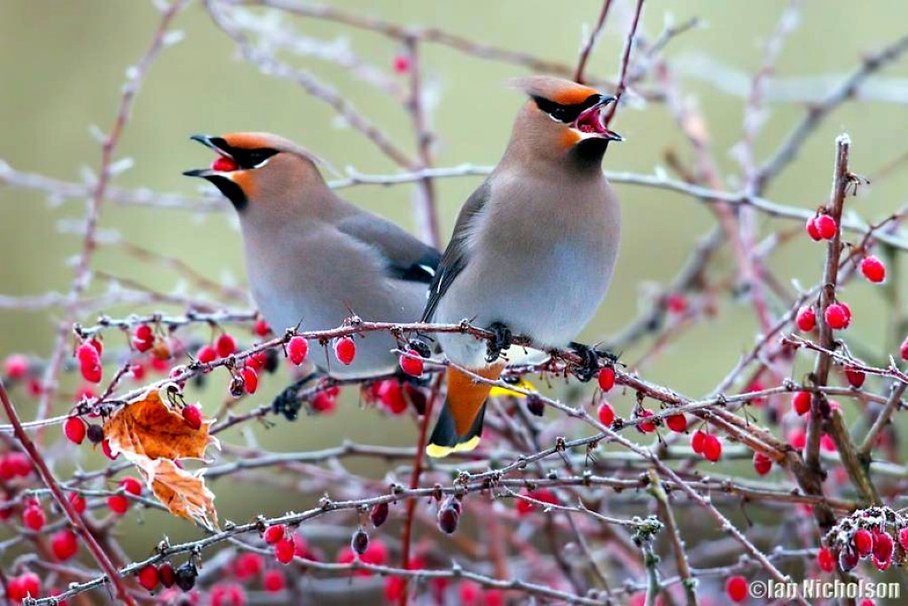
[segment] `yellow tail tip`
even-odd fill
[[[434,444],[428,444],[426,447],[426,453],[429,457],[436,458],[443,458],[454,452],[462,452],[474,450],[480,442],[480,436],[475,436],[464,442],[451,446],[445,446]]]

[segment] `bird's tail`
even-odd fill
[[[473,450],[479,443],[482,430],[487,398],[492,385],[476,381],[471,375],[450,366],[446,372],[448,385],[446,400],[426,448],[426,453],[433,458],[445,457],[453,452]],[[478,375],[491,380],[497,380],[506,364],[497,363],[474,371]]]

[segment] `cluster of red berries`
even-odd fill
[[[148,324],[140,324],[134,329],[131,341],[136,350],[142,353],[146,352],[153,348],[156,340],[153,329]]]
[[[198,571],[193,563],[187,562],[175,569],[170,562],[165,562],[159,565],[149,564],[140,569],[136,576],[140,585],[149,591],[153,591],[160,585],[166,588],[177,587],[184,591],[190,591],[194,587]]]
[[[81,344],[76,350],[76,357],[79,363],[80,371],[82,376],[87,382],[96,384],[101,381],[103,373],[103,369],[101,361],[101,356],[103,352],[103,347],[100,341],[96,339],[92,339]]]
[[[808,220],[805,227],[808,234],[814,241],[827,240],[832,240],[838,232],[838,225],[833,217],[827,214],[818,214]]]
[[[716,462],[721,459],[722,451],[722,444],[719,438],[713,434],[707,433],[701,430],[696,430],[691,437],[691,447],[694,452],[701,455],[706,459],[712,462]]]
[[[39,597],[41,589],[41,581],[37,574],[29,571],[9,579],[7,583],[7,590],[6,597],[12,600],[20,602],[29,597],[34,598]]]
[[[263,538],[266,544],[272,546],[275,558],[280,564],[290,564],[296,555],[304,556],[307,550],[304,543],[301,538],[294,533],[289,532],[284,524],[268,526],[263,534]]]
[[[851,545],[841,550],[839,554],[839,565],[843,571],[848,571],[854,568],[862,558],[870,558],[877,569],[881,571],[887,570],[891,564],[895,546],[895,542],[890,534],[878,528],[867,529],[862,527],[855,530],[851,537]],[[908,545],[908,528],[904,528],[899,531],[899,542],[903,549]]]
[[[21,452],[8,452],[0,457],[0,480],[5,481],[9,481],[19,477],[24,478],[29,476],[32,472],[32,466],[31,462],[26,454]]]
[[[233,336],[228,333],[223,333],[215,340],[214,344],[205,345],[200,348],[196,354],[196,358],[199,362],[207,364],[215,361],[220,358],[225,358],[235,353],[237,349],[237,345]]]
[[[138,479],[131,477],[127,477],[120,481],[118,486],[123,489],[124,494],[116,494],[112,495],[107,498],[107,505],[110,510],[117,515],[122,515],[126,513],[130,505],[130,499],[125,495],[128,494],[134,496],[140,496],[143,491],[143,485]]]

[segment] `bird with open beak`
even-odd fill
[[[183,174],[208,180],[231,202],[238,215],[244,244],[247,272],[252,295],[265,319],[278,334],[289,328],[316,330],[336,328],[354,314],[364,320],[402,323],[417,320],[426,298],[426,288],[433,278],[441,254],[388,220],[364,211],[338,197],[329,187],[319,171],[317,158],[303,148],[282,137],[266,133],[244,132],[213,136],[196,135],[192,137],[218,154],[209,168],[187,171]],[[329,356],[311,356],[316,367],[334,378],[363,378],[392,373],[397,369],[396,340],[387,333],[373,333],[359,337],[355,359],[347,366],[331,361]]]
[[[437,457],[475,448],[479,441],[490,385],[475,378],[498,379],[506,363],[498,355],[509,344],[511,333],[527,336],[545,347],[575,347],[594,369],[599,359],[590,349],[572,342],[596,312],[610,284],[618,252],[620,215],[617,200],[600,167],[609,143],[623,139],[605,126],[603,113],[614,98],[577,83],[552,77],[535,76],[517,80],[515,85],[530,97],[517,115],[509,144],[496,168],[464,204],[431,286],[423,320],[454,324],[465,319],[496,334],[492,345],[465,334],[438,334],[439,343],[452,366],[447,369],[447,399],[427,446],[427,454]]]

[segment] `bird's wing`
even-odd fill
[[[442,255],[434,248],[422,242],[398,226],[380,217],[365,213],[358,213],[346,217],[337,222],[335,226],[340,231],[370,246],[381,254],[385,258],[388,276],[396,279],[430,284],[434,277]]]
[[[479,214],[489,198],[490,189],[490,183],[487,179],[468,199],[461,210],[456,223],[453,235],[445,251],[429,289],[427,303],[423,314],[422,321],[427,322],[432,320],[437,306],[439,302],[456,278],[468,264],[469,253],[467,243],[473,220]]]

